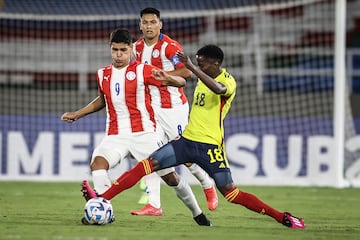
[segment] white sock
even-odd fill
[[[210,177],[201,167],[194,163],[189,167],[188,168],[192,174],[196,177],[201,184],[203,189],[206,189],[212,187],[213,183],[213,181]]]
[[[100,169],[102,170],[96,170],[92,171],[92,177],[94,186],[94,190],[99,194],[101,194],[105,192],[106,190],[110,188],[112,184],[110,179],[108,175],[108,171],[104,169]]]
[[[172,188],[175,190],[176,194],[184,203],[190,210],[192,213],[193,217],[195,217],[202,213],[202,211],[199,206],[194,194],[191,189],[189,185],[185,180],[185,179],[179,176],[180,180],[179,184]]]
[[[148,203],[152,205],[152,206],[156,208],[160,208],[161,207],[160,194],[160,178],[156,173],[152,173],[152,174],[144,176],[144,180],[147,187],[147,192],[149,196],[149,200]]]

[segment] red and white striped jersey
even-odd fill
[[[104,94],[106,105],[107,118],[106,123],[106,129],[107,135],[126,134],[137,132],[149,131],[154,132],[156,125],[154,118],[154,112],[151,105],[151,98],[148,87],[150,85],[160,87],[162,82],[153,78],[151,72],[156,66],[142,64],[136,61],[133,61],[126,67],[119,70],[110,65],[102,68],[97,71],[97,77],[98,87],[100,94]]]
[[[146,45],[143,38],[136,41],[133,46],[133,50],[137,61],[147,64],[153,65],[165,71],[171,71],[177,68],[183,67],[185,65],[181,62],[180,62],[176,55],[177,51],[182,51],[181,45],[176,41],[172,39],[168,36],[160,33],[159,40],[154,45],[150,46]],[[181,105],[187,102],[187,99],[184,93],[183,88],[179,88],[170,86],[163,86],[159,87],[150,87],[152,98],[152,102],[153,106],[158,107],[167,108],[171,108],[175,105]]]

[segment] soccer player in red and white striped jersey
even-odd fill
[[[106,107],[107,118],[106,123],[106,134],[99,146],[96,147],[93,153],[90,166],[95,189],[98,194],[102,194],[111,186],[111,182],[107,170],[114,167],[122,161],[121,160],[130,155],[139,161],[161,146],[164,137],[156,130],[156,122],[154,118],[154,112],[151,105],[149,91],[148,87],[151,85],[159,87],[163,85],[168,86],[183,87],[186,83],[185,79],[179,76],[169,75],[164,71],[152,65],[140,63],[136,61],[131,61],[132,49],[132,38],[130,32],[124,29],[117,29],[110,34],[110,49],[113,62],[111,65],[101,68],[97,71],[98,95],[94,100],[84,107],[74,112],[67,112],[62,115],[61,119],[66,122],[73,122],[83,117]],[[173,187],[177,195],[191,211],[196,222],[200,225],[212,225],[202,212],[190,187],[176,172],[174,168],[167,168],[156,173],[169,185]],[[90,198],[89,193],[85,191],[89,185],[88,181],[83,181],[83,194],[86,200]]]
[[[140,13],[140,20],[139,27],[143,34],[143,38],[138,39],[134,44],[133,49],[136,60],[146,64],[152,64],[172,75],[178,75],[188,79],[192,74],[177,57],[176,53],[183,51],[182,47],[177,41],[162,33],[161,34],[162,24],[159,9],[149,7],[144,9]],[[165,133],[166,137],[165,142],[172,140],[181,134],[188,122],[189,106],[183,88],[161,85],[163,86],[150,86],[151,100],[155,113],[155,120]],[[132,211],[132,214],[139,215],[156,215],[161,212],[160,195],[160,180],[156,175],[152,174],[144,177],[149,197],[148,203],[142,209]],[[214,210],[217,208],[218,200],[213,181],[205,171],[196,164],[188,164],[189,170],[200,182],[204,191],[209,209]]]
[[[304,220],[293,215],[288,212],[280,211],[264,202],[255,195],[242,190],[234,185],[229,162],[226,155],[224,140],[224,120],[229,111],[236,94],[237,85],[235,79],[222,65],[224,54],[221,48],[215,45],[206,45],[198,50],[196,54],[197,66],[194,65],[186,54],[182,52],[178,52],[178,57],[185,65],[190,70],[198,77],[197,85],[194,91],[194,99],[191,110],[189,123],[181,136],[158,149],[147,158],[140,162],[131,169],[117,178],[109,189],[103,194],[99,196],[110,200],[120,193],[133,186],[144,176],[156,171],[188,162],[193,162],[199,164],[215,180],[217,188],[228,202],[242,206],[252,211],[263,215],[267,215],[288,228],[301,229],[306,228]],[[97,196],[90,187],[85,190],[90,193],[95,197]]]

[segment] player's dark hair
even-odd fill
[[[145,9],[141,10],[140,15],[141,18],[144,14],[155,14],[159,19],[160,17],[160,11],[158,9],[151,7],[146,7],[148,8],[143,8]]]
[[[221,48],[215,45],[209,44],[210,45],[206,45],[198,50],[196,54],[196,55],[201,56],[208,58],[214,59],[216,60],[221,64],[224,58],[224,54]]]
[[[115,29],[115,30],[111,32],[110,37],[110,44],[113,43],[124,43],[130,45],[132,44],[132,36],[128,29],[122,29],[118,28],[120,29]]]

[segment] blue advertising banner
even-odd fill
[[[234,182],[238,184],[293,185],[331,185],[336,165],[333,152],[334,148],[334,141],[332,137],[332,119],[322,118],[317,118],[241,117],[228,117],[225,122],[225,141],[227,156],[231,165]],[[88,116],[71,124],[63,123],[58,115],[0,116],[0,180],[46,180],[75,181],[90,178],[89,163],[93,149],[101,140],[104,133],[105,117],[101,114]],[[354,120],[356,132],[346,140],[345,146],[348,153],[360,153],[360,135],[356,135],[360,128],[360,119]],[[350,159],[345,170],[349,169],[354,178],[360,173],[359,159]],[[114,172],[115,176],[132,165],[128,159]],[[182,174],[189,176],[191,182],[191,175],[181,167],[177,169]]]

